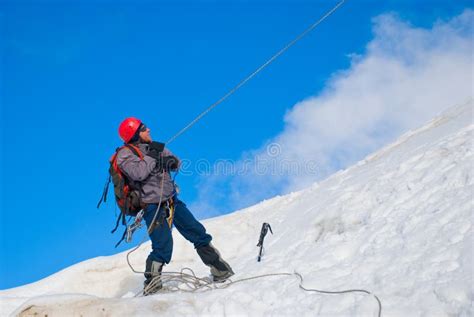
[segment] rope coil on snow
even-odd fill
[[[307,288],[303,286],[304,278],[299,272],[289,273],[285,272],[264,274],[236,280],[229,279],[222,283],[213,283],[210,279],[197,277],[193,270],[190,268],[185,267],[179,272],[162,272],[161,276],[151,281],[148,287],[151,289],[159,283],[167,284],[164,291],[171,292],[185,292],[192,293],[200,291],[202,292],[211,290],[228,288],[231,285],[246,281],[267,277],[278,276],[296,276],[299,280],[299,288],[305,291],[331,295],[338,295],[350,293],[361,293],[371,295],[376,299],[378,306],[378,317],[381,317],[382,311],[382,304],[379,298],[375,294],[363,289],[352,289],[337,291],[331,291]],[[175,283],[183,284],[187,287],[180,287],[180,285],[172,285]],[[143,290],[134,296],[137,296],[143,295]],[[184,272],[189,271],[189,274]]]

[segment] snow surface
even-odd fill
[[[469,316],[473,315],[473,177],[473,99],[464,104],[450,109],[421,128],[407,133],[396,142],[367,157],[356,165],[302,191],[271,199],[228,215],[206,220],[205,225],[214,238],[214,244],[237,272],[233,280],[268,273],[297,271],[303,275],[305,287],[329,290],[356,288],[368,289],[379,297],[383,306],[382,316]],[[227,288],[197,293],[166,292],[146,297],[133,297],[142,287],[143,275],[133,273],[127,265],[124,252],[113,256],[95,258],[72,266],[35,283],[0,292],[1,315],[36,316],[141,316],[153,315],[176,316],[269,316],[377,316],[377,303],[372,296],[359,294],[323,295],[298,289],[298,278],[290,276],[269,277],[237,283]],[[192,246],[174,231],[175,244],[173,262],[164,271],[178,271],[184,267],[190,267],[200,276],[208,275],[208,268],[202,264]],[[266,236],[263,262],[257,263],[257,242],[262,222],[270,222],[275,234]],[[147,242],[132,255],[132,264],[141,271],[151,245]]]

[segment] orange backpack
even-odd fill
[[[123,225],[126,225],[126,216],[136,216],[144,206],[141,203],[141,187],[139,183],[128,178],[119,168],[117,162],[117,155],[119,151],[125,148],[129,149],[142,160],[143,158],[143,154],[138,147],[131,144],[125,144],[125,145],[117,149],[110,159],[109,175],[107,180],[101,197],[96,207],[99,208],[102,202],[106,202],[107,194],[110,182],[112,181],[114,188],[114,193],[116,202],[119,207],[121,212],[117,220],[116,225],[112,232],[115,232],[121,219]]]

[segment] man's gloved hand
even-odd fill
[[[147,155],[155,159],[157,163],[156,162],[156,167],[160,171],[172,171],[178,169],[179,165],[179,159],[172,155],[164,156],[162,155],[165,145],[164,143],[156,142],[154,141],[149,144],[149,150]]]
[[[174,156],[170,155],[171,156],[165,156],[161,158],[161,162],[160,161],[159,159],[157,162],[157,166],[161,163],[161,168],[165,171],[173,171],[178,169],[179,165],[179,159]]]
[[[164,149],[165,145],[164,143],[156,142],[157,141],[152,141],[149,145],[149,150],[147,154],[149,156],[153,158],[158,161],[161,160],[162,155],[161,155]]]

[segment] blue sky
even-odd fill
[[[118,124],[127,116],[138,116],[149,126],[155,139],[165,141],[336,3],[329,1],[216,1],[156,2],[144,1],[115,3],[108,1],[2,1],[0,7],[2,61],[0,75],[1,135],[0,290],[35,281],[68,266],[91,257],[114,254],[131,246],[113,247],[120,235],[110,235],[115,219],[113,201],[99,210],[95,208],[107,175],[108,159],[120,142],[117,133]],[[271,140],[288,140],[288,125],[298,121],[298,111],[312,106],[307,98],[331,91],[331,82],[337,87],[339,79],[371,52],[379,52],[367,45],[383,38],[387,25],[397,25],[386,19],[379,23],[381,33],[374,32],[374,17],[391,12],[410,27],[431,28],[436,20],[447,20],[462,13],[471,1],[348,1],[339,11],[170,146],[172,151],[191,162],[205,160],[211,163],[221,159],[239,161],[255,154]],[[199,218],[225,213],[292,188],[278,179],[268,183],[269,190],[250,198],[243,192],[232,198],[225,194],[243,188],[227,178],[211,177],[191,173],[177,176],[182,190],[181,198],[188,203]],[[417,121],[390,129],[391,124],[384,124],[375,134],[388,136],[366,146],[350,148],[351,138],[343,139],[325,158],[338,164],[320,164],[326,170],[308,181],[314,181],[361,158]]]

